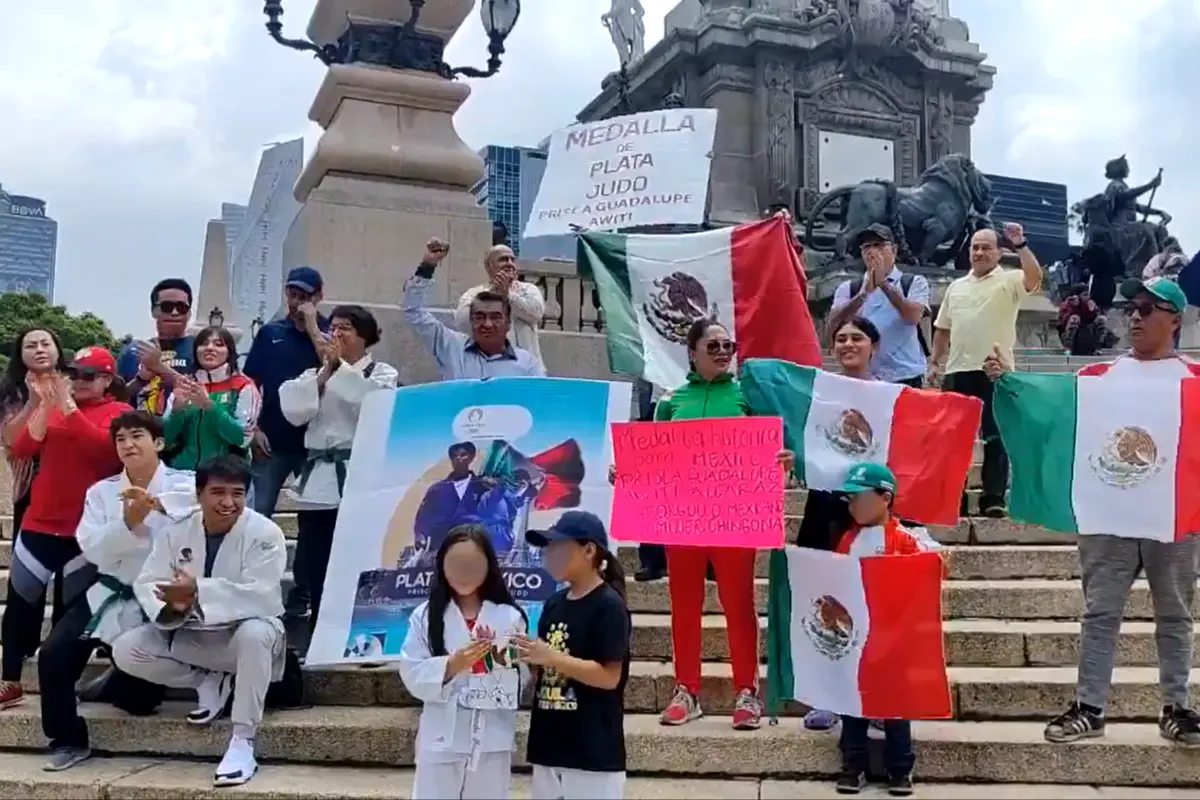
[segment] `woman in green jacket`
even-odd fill
[[[248,444],[253,434],[261,406],[261,396],[254,382],[239,372],[235,339],[224,327],[207,327],[194,337],[196,374],[179,380],[174,388],[164,420],[164,436],[168,463],[175,469],[195,470],[198,464],[211,457],[233,453],[249,458]]]
[[[702,715],[698,701],[701,679],[701,627],[707,565],[712,562],[719,598],[725,614],[734,681],[738,693],[732,718],[734,728],[746,730],[759,728],[763,708],[758,697],[758,642],[759,626],[754,594],[756,549],[732,547],[712,548],[669,545],[667,551],[676,690],[673,698],[661,717],[664,725],[682,725]],[[663,396],[656,407],[655,422],[750,416],[752,412],[732,371],[737,346],[726,328],[714,320],[700,320],[691,327],[687,339],[691,370],[686,384]],[[794,454],[783,449],[777,456],[786,477],[794,465]]]

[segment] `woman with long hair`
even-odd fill
[[[57,623],[70,605],[95,579],[96,569],[83,558],[75,533],[82,517],[87,490],[98,481],[117,474],[122,469],[110,431],[111,420],[132,409],[125,401],[125,385],[115,377],[116,363],[113,354],[103,347],[87,347],[76,352],[65,375],[42,371],[27,382],[37,402],[8,450],[18,459],[40,459],[30,494],[30,503],[14,542],[6,603],[0,629],[0,708],[8,708],[24,699],[20,681],[24,660],[35,653],[40,643],[47,584],[54,577],[53,623]]]
[[[11,446],[25,425],[37,402],[37,397],[28,387],[41,374],[66,373],[67,365],[61,345],[54,332],[43,328],[29,327],[18,334],[9,349],[9,362],[0,380],[0,418],[1,434],[12,482],[13,526],[14,532],[20,529],[22,518],[29,504],[30,492],[37,463],[36,458],[24,459],[13,457]]]
[[[165,459],[174,469],[192,470],[208,458],[231,453],[249,459],[249,443],[253,435],[261,405],[261,396],[254,382],[240,372],[235,338],[224,327],[206,327],[194,337],[194,376],[181,376],[175,383],[164,419]]]
[[[438,549],[429,599],[414,610],[401,652],[400,673],[405,686],[424,706],[418,725],[413,800],[508,798],[521,677],[512,642],[527,631],[527,618],[507,588],[487,530],[477,523],[453,527]]]

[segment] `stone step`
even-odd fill
[[[943,621],[947,664],[952,666],[1013,667],[1075,666],[1078,662],[1080,625],[1077,621],[1047,620],[1015,620],[967,618]],[[646,661],[669,662],[673,657],[669,614],[633,614],[632,651],[634,658]],[[1156,666],[1158,662],[1152,622],[1127,621],[1123,624],[1115,661],[1118,666]],[[702,617],[701,653],[703,661],[729,661],[729,653],[725,618],[718,613]],[[336,701],[342,676],[315,679],[309,690]],[[759,642],[760,660],[766,662],[765,637],[767,618],[759,615],[760,638]],[[1198,639],[1193,661],[1200,668],[1200,643]],[[50,633],[50,621],[47,616],[42,629],[43,638]],[[27,675],[27,687],[36,686],[34,671]]]
[[[914,723],[919,779],[935,782],[1085,783],[1130,786],[1200,786],[1200,758],[1164,741],[1152,723],[1115,723],[1108,726],[1106,738],[1072,746],[1045,744],[1042,722],[976,722],[942,721]],[[781,718],[780,723],[751,733],[734,731],[727,717],[710,716],[679,728],[663,728],[655,715],[626,714],[625,725],[629,772],[659,776],[788,777],[833,776],[840,765],[836,736],[804,732],[799,717]],[[323,707],[268,714],[256,740],[263,759],[299,763],[412,766],[418,710],[380,707]],[[83,706],[95,748],[116,755],[220,757],[229,737],[229,722],[199,730],[182,719],[190,706],[173,703],[154,717],[132,719],[110,707]],[[45,747],[34,703],[0,712],[0,750],[39,749]],[[516,763],[523,766],[527,715],[519,715]]]
[[[944,585],[943,600],[943,617],[949,619],[970,618],[1042,620],[1049,619],[1077,620],[1082,612],[1082,591],[1078,582],[1040,579],[1014,580],[947,581]],[[667,580],[648,583],[629,583],[628,602],[631,611],[638,613],[669,613],[670,609]],[[1124,615],[1125,619],[1149,620],[1153,617],[1148,585],[1145,580],[1135,581]],[[708,582],[706,586],[705,613],[714,614],[720,611],[715,584]],[[756,603],[760,613],[765,613],[767,594],[767,581],[758,578],[755,584]],[[1193,605],[1193,613],[1200,613],[1200,594]]]
[[[952,580],[984,580],[1038,578],[1067,580],[1079,578],[1078,550],[1073,546],[1034,545],[1022,547],[987,545],[960,545],[948,544],[941,551],[949,565]],[[621,543],[616,551],[628,577],[641,568],[636,545]],[[764,579],[768,573],[769,551],[760,551],[756,558],[756,576]],[[4,553],[0,548],[0,563],[7,563],[2,561]]]
[[[32,753],[0,753],[0,799],[45,800],[158,800],[164,796],[184,800],[213,800],[235,796],[249,800],[393,800],[410,798],[414,771],[407,768],[353,767],[306,764],[263,764],[252,782],[235,790],[211,786],[214,762],[140,757],[95,758],[64,773],[45,773],[41,768],[46,756]],[[623,788],[626,800],[804,800],[835,797],[830,781],[795,781],[751,778],[735,780],[664,777],[628,777]],[[1113,800],[1130,797],[1128,788],[1045,784],[920,784],[918,796],[932,800],[956,800],[971,796],[1019,800]],[[516,800],[531,798],[529,775],[515,774],[510,796]],[[1182,797],[1175,789],[1140,789],[1137,797],[1152,800]],[[881,786],[871,786],[860,798],[888,797]]]
[[[957,718],[971,720],[1050,718],[1070,701],[1075,683],[1075,667],[949,667]],[[418,704],[400,681],[395,667],[346,667],[304,671],[310,702],[317,706],[412,706]],[[1120,667],[1115,672],[1109,718],[1116,720],[1154,720],[1158,709],[1158,672],[1156,667]],[[632,662],[625,697],[626,712],[655,714],[665,709],[673,694],[675,682],[672,663],[638,660]],[[731,714],[736,694],[728,662],[709,662],[702,665],[701,705],[708,713]],[[21,681],[27,692],[39,693],[36,659],[26,663]],[[86,679],[98,675],[107,665],[97,658],[87,665]],[[785,715],[801,714],[808,709],[791,702],[780,712]],[[172,692],[172,699],[194,700],[194,692]],[[766,682],[766,666],[761,667],[761,679]],[[1193,674],[1193,684],[1200,680],[1200,670]]]
[[[943,622],[947,665],[967,667],[1030,667],[1062,666],[1075,667],[1078,662],[1080,625],[1077,621],[1020,621],[989,619],[948,619]],[[663,662],[672,660],[670,616],[666,614],[633,614],[632,649],[635,658]],[[1122,626],[1115,662],[1119,666],[1158,666],[1153,622],[1126,622]],[[702,617],[701,653],[704,661],[729,661],[729,651],[725,619],[720,614]],[[765,662],[766,616],[760,616],[760,659]],[[1192,663],[1200,668],[1200,640]]]

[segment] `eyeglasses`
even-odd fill
[[[890,245],[889,242],[882,240],[872,240],[862,244],[859,249],[860,253],[863,253],[874,250],[883,249]]]
[[[159,312],[166,315],[181,314],[179,315],[187,314],[190,310],[190,306],[187,302],[181,301],[160,301],[156,307]]]
[[[1130,303],[1125,309],[1126,316],[1130,316],[1136,311],[1140,317],[1144,319],[1148,317],[1156,310],[1171,314],[1179,313],[1174,307],[1162,306],[1149,301],[1140,301],[1142,302]]]
[[[67,370],[67,375],[71,380],[84,381],[92,381],[99,377],[101,373],[92,368],[80,368],[72,367]]]
[[[706,345],[706,350],[708,354],[715,355],[724,353],[729,354],[733,354],[737,352],[737,342],[727,339],[725,340],[710,340]]]

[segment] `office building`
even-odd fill
[[[1066,185],[998,175],[986,175],[992,184],[993,206],[991,218],[999,226],[1006,222],[1017,222],[1023,226],[1031,248],[1041,263],[1047,265],[1067,258],[1071,251],[1069,238],[1067,189]]]
[[[53,301],[54,292],[58,223],[48,216],[45,201],[36,198],[8,193],[0,185],[0,292],[38,293]]]
[[[225,229],[229,263],[232,263],[234,245],[241,233],[248,210],[248,206],[231,203],[222,203],[220,220]]]
[[[491,222],[502,224],[507,231],[509,244],[520,259],[532,261],[552,258],[573,260],[575,256],[574,236],[541,237],[534,239],[524,239],[523,232],[535,200],[546,166],[547,157],[544,146],[540,149],[510,146],[489,145],[478,151],[486,166],[485,177],[471,189],[477,203],[486,209]]]

